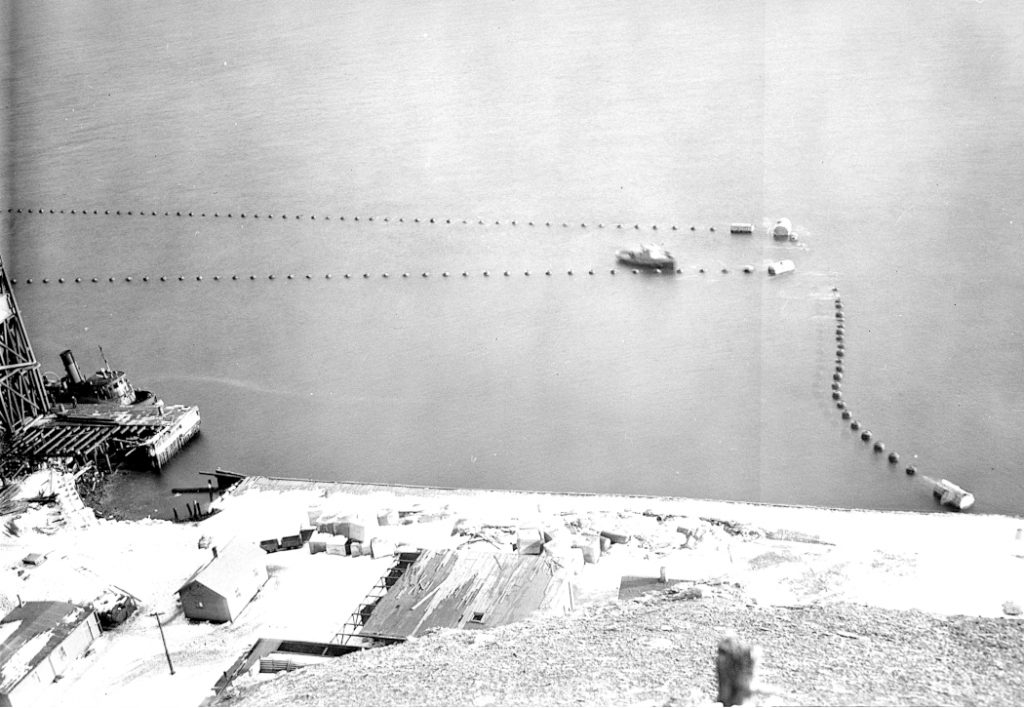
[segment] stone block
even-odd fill
[[[517,550],[520,555],[537,555],[541,554],[544,545],[542,533],[539,529],[531,527],[519,528],[517,535]]]
[[[363,544],[359,541],[352,539],[350,539],[346,545],[346,547],[348,554],[353,557],[358,557],[363,555]]]
[[[587,535],[574,537],[573,546],[581,549],[585,563],[594,564],[599,562],[601,554],[601,546],[600,537],[596,535]]]
[[[392,509],[385,509],[387,510],[382,510],[377,513],[378,526],[391,526],[398,525],[399,521],[399,515],[397,511]]]
[[[335,535],[343,535],[350,539],[361,543],[368,540],[365,525],[352,517],[346,517],[335,524]]]
[[[630,539],[630,535],[619,530],[607,529],[600,532],[601,536],[606,538],[613,544],[624,544],[628,543]]]
[[[392,541],[378,537],[374,537],[370,542],[370,553],[373,558],[389,557],[394,555],[396,547]]]

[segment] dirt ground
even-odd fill
[[[140,611],[125,624],[107,634],[50,690],[53,702],[116,705],[197,705],[208,698],[221,673],[260,637],[330,641],[391,562],[390,558],[355,558],[297,550],[266,555],[270,579],[233,624],[192,623],[181,614],[175,591],[212,553],[205,545],[248,543],[296,532],[315,514],[354,513],[364,517],[372,535],[417,547],[446,549],[477,539],[510,550],[519,526],[577,535],[610,531],[628,536],[576,579],[597,598],[612,584],[627,599],[682,582],[709,588],[734,588],[751,607],[781,608],[840,605],[998,619],[1024,604],[1024,519],[966,514],[924,514],[830,510],[678,499],[401,488],[302,482],[250,478],[214,504],[222,510],[201,523],[93,520],[49,507],[33,507],[5,518],[0,556],[0,609],[5,613],[19,600],[51,599],[87,603],[111,585],[138,597]],[[175,673],[171,676],[154,615],[160,614]],[[387,510],[402,513],[399,525],[377,526],[377,514]],[[29,552],[47,553],[47,562],[34,568],[21,562]],[[26,486],[26,497],[52,482],[39,477]],[[265,674],[239,682],[266,681]]]

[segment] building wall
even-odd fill
[[[83,655],[101,633],[95,613],[90,612],[88,616],[61,644],[54,648],[48,656],[42,659],[36,667],[24,677],[8,696],[0,695],[0,706],[28,706],[37,704],[40,696],[44,696],[46,688],[51,685],[56,677],[63,674],[72,663]]]
[[[179,596],[184,613],[187,618],[220,622],[232,621],[233,616],[227,599],[198,582],[194,580],[180,592]]]

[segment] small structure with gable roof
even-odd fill
[[[235,542],[220,552],[215,549],[213,558],[194,573],[177,591],[185,616],[190,619],[224,622],[233,621],[268,580],[268,573],[265,561],[265,553],[255,545]]]
[[[0,706],[33,705],[45,703],[45,689],[62,675],[69,665],[84,654],[101,632],[95,613],[90,608],[65,602],[47,601],[24,602],[0,620]]]

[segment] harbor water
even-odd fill
[[[83,370],[100,368],[99,345],[112,365],[168,402],[199,405],[203,432],[164,471],[120,477],[109,493],[129,514],[170,516],[172,489],[205,483],[197,472],[218,467],[268,476],[429,485],[662,495],[895,510],[937,510],[923,476],[949,479],[976,494],[979,512],[1023,514],[1024,404],[1024,46],[1017,9],[1010,1],[852,4],[840,2],[633,3],[189,3],[148,1],[6,5],[2,13],[5,116],[2,252],[42,368],[60,371],[59,351],[73,349]],[[894,466],[851,431],[830,395],[836,359],[835,286],[843,303],[843,399],[858,421],[902,459]],[[613,260],[617,249],[659,243],[675,255],[682,273],[637,273]],[[774,240],[767,230],[781,216],[790,218],[799,240]],[[792,259],[796,272],[770,277],[766,265]],[[730,222],[753,223],[753,234],[729,234]]]

